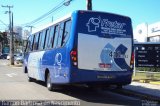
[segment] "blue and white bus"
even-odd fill
[[[46,82],[46,85],[49,90],[55,89],[57,85],[80,84],[84,84],[88,86],[93,86],[95,87],[99,85],[103,86],[114,85],[121,87],[124,85],[130,84],[131,82],[133,70],[133,59],[134,61],[133,52],[133,35],[132,30],[131,19],[128,17],[109,13],[93,11],[87,11],[79,10],[72,13],[73,14],[68,15],[45,27],[35,32],[29,36],[27,45],[25,50],[24,61],[24,72],[28,74],[28,78],[30,82],[33,78],[34,79]]]

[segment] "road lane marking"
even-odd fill
[[[9,77],[12,77],[18,75],[15,73],[11,73],[9,74],[5,74]]]

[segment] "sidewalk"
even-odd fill
[[[138,82],[143,83],[147,83],[155,85],[160,85],[160,80],[156,80],[148,79],[144,79],[134,80],[133,78],[132,82]]]
[[[147,97],[145,98],[151,98],[149,97],[156,98],[156,101],[157,99],[160,103],[160,84],[156,84],[146,83],[136,82],[132,82],[130,85],[124,86],[124,90],[125,89],[136,92],[135,95],[142,95]]]
[[[17,67],[22,67],[24,65],[21,63],[18,64],[14,62],[14,65],[11,65],[9,60],[1,60],[0,63],[0,65],[8,66]]]

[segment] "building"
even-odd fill
[[[149,37],[149,41],[152,42],[160,42],[160,22],[158,22],[153,24],[152,24],[148,26],[148,30],[149,28],[148,32],[149,36],[147,37]]]
[[[158,22],[151,24],[143,23],[138,25],[134,31],[134,40],[137,42],[160,42],[160,22]]]
[[[28,30],[24,30],[23,33],[22,38],[23,40],[27,40],[28,36],[29,38],[30,32]]]
[[[13,29],[15,40],[20,41],[22,40],[22,27],[18,26],[15,26]]]

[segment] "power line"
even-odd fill
[[[32,26],[41,22],[49,18],[50,17],[54,17],[49,15],[43,18],[44,19],[39,20],[33,24],[32,25]],[[65,8],[63,7],[60,8],[53,13],[56,13],[63,10]]]
[[[58,5],[53,8],[48,12],[44,14],[38,18],[28,23],[21,25],[24,26],[33,25],[34,24],[48,16],[52,13],[56,11],[60,8],[63,7],[66,2],[65,1],[66,0],[63,0],[63,1],[58,4]],[[71,2],[73,0],[68,0],[67,2]]]
[[[1,19],[0,21],[1,23],[7,27],[8,27],[7,23],[6,25]]]
[[[48,12],[44,14],[38,18],[28,23],[22,25],[23,27],[28,26],[32,26],[40,22],[41,22],[46,19],[53,13],[60,9],[64,6],[68,6],[73,0],[67,0],[69,1],[64,0],[63,1],[58,4],[58,5],[53,8]],[[66,2],[65,3],[65,1],[66,1]]]

